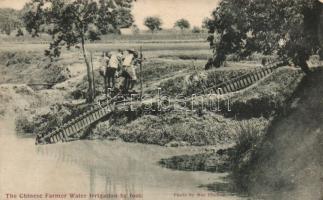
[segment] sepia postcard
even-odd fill
[[[323,200],[323,0],[0,0],[0,200]]]

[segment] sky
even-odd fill
[[[215,9],[218,4],[219,0],[138,0],[134,3],[133,12],[132,10],[135,20],[135,24],[141,29],[146,29],[143,24],[144,19],[148,16],[159,16],[162,20],[163,24],[163,28],[172,28],[176,20],[183,18],[189,20],[192,26],[201,26],[204,18],[210,16],[211,12]],[[28,0],[0,0],[0,8],[10,8],[21,9]]]

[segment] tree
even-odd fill
[[[158,17],[147,17],[144,21],[145,26],[149,28],[152,33],[155,31],[163,30],[162,29],[161,27],[162,23],[162,22],[160,18]]]
[[[21,28],[20,27],[17,31],[16,37],[24,36],[24,34]]]
[[[210,47],[214,49],[214,57],[212,60],[212,65],[219,68],[225,60],[227,55],[235,53],[241,58],[245,58],[255,52],[262,53],[266,55],[273,54],[277,54],[279,58],[286,61],[290,61],[299,66],[306,72],[309,72],[309,68],[306,62],[312,54],[318,53],[320,49],[318,32],[319,28],[320,14],[322,10],[322,3],[316,0],[256,0],[252,1],[232,0],[222,0],[217,9],[213,11],[211,19],[206,20],[205,24],[209,30],[210,36],[207,38],[210,43]]]
[[[201,33],[202,31],[199,27],[195,26],[192,28],[192,33]]]
[[[180,19],[176,21],[174,25],[174,27],[178,27],[179,28],[183,31],[184,29],[188,29],[190,28],[190,24],[188,20],[184,19]]]
[[[103,14],[99,17],[99,10],[98,2],[94,0],[74,0],[70,1],[62,0],[33,0],[24,7],[30,8],[24,13],[23,19],[27,30],[34,37],[39,35],[42,25],[46,25],[48,29],[46,32],[52,36],[52,41],[50,44],[49,49],[45,51],[45,55],[50,56],[51,58],[60,57],[61,49],[64,45],[68,49],[71,47],[80,45],[87,70],[88,86],[88,94],[87,101],[91,103],[94,99],[94,87],[91,69],[86,49],[86,41],[89,40],[91,41],[100,39],[100,36],[102,28],[99,20]],[[106,7],[105,11],[107,16],[112,16],[116,13],[115,10],[120,9],[119,4],[114,2],[125,2],[129,4],[130,0],[122,1],[118,0],[107,0],[105,5]],[[100,8],[102,8],[102,1],[100,1]],[[114,6],[110,6],[112,2]]]
[[[133,0],[99,0],[98,5],[99,3],[98,17],[97,26],[98,26],[101,33],[101,34],[114,33],[120,33],[120,28],[128,28],[132,25],[134,21],[133,17],[131,13],[132,3]],[[112,11],[110,10],[113,9]]]
[[[131,30],[134,35],[138,35],[140,32],[140,31],[139,27],[135,24],[134,23],[131,27]]]

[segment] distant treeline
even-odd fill
[[[6,33],[4,34],[10,35],[13,31],[17,30],[22,27],[22,10],[17,10],[9,8],[0,8],[0,29],[1,33]]]

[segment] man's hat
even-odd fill
[[[134,49],[127,49],[128,52],[132,53],[136,53],[138,52]]]
[[[138,52],[134,49],[127,49],[128,52],[133,54],[133,55],[137,57],[138,56]]]

